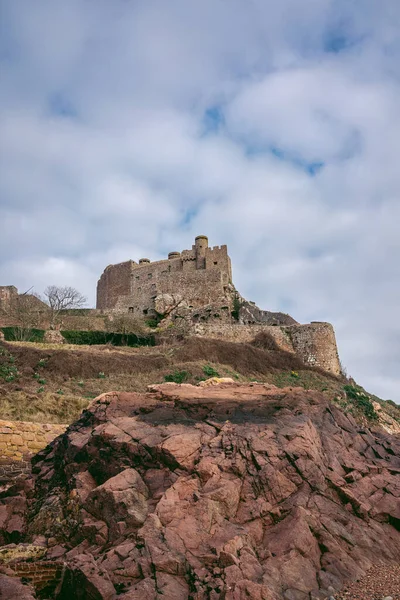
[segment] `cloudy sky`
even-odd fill
[[[0,285],[15,284],[22,291],[33,286],[39,294],[47,284],[72,285],[88,296],[90,305],[94,305],[96,281],[107,264],[146,256],[156,261],[169,251],[190,248],[195,234],[206,233],[212,246],[226,243],[233,261],[234,283],[243,295],[265,309],[286,311],[300,321],[325,320],[334,323],[341,359],[348,372],[370,391],[400,402],[400,163],[400,1],[391,0],[168,0],[0,0],[0,125],[1,147],[0,190]]]

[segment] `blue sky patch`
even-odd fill
[[[222,106],[215,105],[210,107],[205,110],[202,121],[204,135],[205,134],[218,132],[225,122]]]
[[[59,117],[70,118],[76,118],[78,115],[77,111],[70,100],[61,93],[55,93],[49,96],[48,102],[48,106],[50,111],[52,115]]]
[[[290,151],[286,151],[277,147],[271,147],[270,152],[276,157],[281,160],[289,162],[295,166],[299,167],[311,176],[315,176],[322,170],[325,165],[324,161],[307,161],[307,160],[290,153]]]

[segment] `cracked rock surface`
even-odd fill
[[[72,427],[35,457],[33,481],[20,486],[2,504],[4,543],[19,541],[33,542],[45,538],[48,548],[47,557],[65,561],[69,566],[58,598],[142,600],[164,599],[191,600],[296,600],[323,599],[339,591],[345,581],[362,577],[374,564],[394,565],[400,561],[400,438],[358,427],[354,419],[329,403],[322,394],[300,388],[279,389],[269,385],[224,383],[209,387],[171,384],[153,385],[148,394],[112,393],[101,395]],[[14,522],[19,529],[16,535],[12,528]]]

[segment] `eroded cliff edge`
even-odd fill
[[[304,600],[323,598],[341,587],[345,580],[358,577],[375,563],[391,564],[400,561],[400,438],[358,426],[353,418],[328,402],[320,393],[297,388],[279,389],[270,385],[225,383],[214,387],[168,384],[156,386],[147,394],[109,393],[97,398],[79,420],[36,457],[33,478],[15,486],[1,502],[3,542],[30,542],[47,548],[41,560],[56,560],[66,565],[63,581],[56,593],[56,598],[67,598],[213,600],[271,599]]]

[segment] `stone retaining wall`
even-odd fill
[[[56,437],[64,432],[68,426],[63,424],[44,424],[38,423],[0,420],[0,479],[9,479],[22,473],[30,472],[30,457],[42,449]]]
[[[7,571],[9,575],[22,578],[33,585],[37,592],[43,592],[45,589],[47,593],[51,593],[57,586],[61,578],[65,568],[63,563],[54,561],[46,561],[24,562],[22,561],[9,564]]]
[[[210,322],[196,325],[194,329],[195,335],[237,342],[247,343],[252,341],[259,332],[267,332],[274,338],[277,344],[281,349],[298,355],[308,365],[319,367],[336,375],[340,375],[341,370],[334,330],[331,324],[323,322],[314,322],[302,325],[275,326],[254,324],[250,325],[242,324],[230,324]]]

